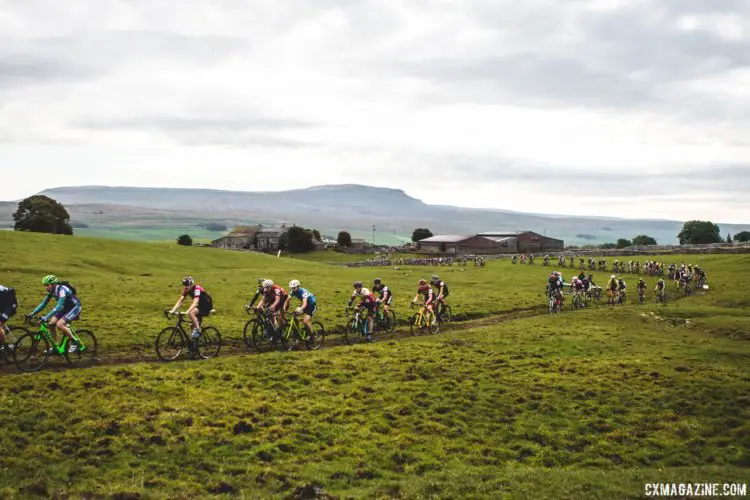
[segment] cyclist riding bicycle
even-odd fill
[[[607,283],[606,288],[608,292],[609,296],[609,304],[615,305],[616,300],[618,297],[619,283],[617,279],[616,280],[616,275],[613,274]]]
[[[411,303],[417,305],[418,303],[419,296],[422,295],[424,303],[422,304],[430,311],[432,318],[432,325],[434,325],[437,321],[436,315],[433,307],[436,301],[436,296],[431,286],[423,279],[418,280],[418,290]]]
[[[4,348],[5,340],[4,327],[11,317],[15,315],[18,305],[15,289],[0,285],[0,348]]]
[[[388,286],[384,284],[380,278],[374,278],[373,284],[372,291],[379,293],[378,303],[383,305],[383,313],[386,315],[392,302],[392,292]]]
[[[445,299],[449,294],[449,290],[447,284],[438,277],[438,275],[433,275],[431,281],[432,285],[436,288],[435,292],[435,301],[445,305]]]
[[[619,290],[618,299],[620,301],[624,299],[626,295],[626,285],[625,281],[621,278],[619,278],[618,281],[618,292]]]
[[[32,317],[44,309],[53,297],[57,299],[55,307],[46,315],[41,318],[43,321],[48,322],[49,330],[54,341],[57,342],[56,333],[58,327],[70,340],[69,352],[75,352],[78,346],[75,342],[67,325],[79,318],[81,311],[81,304],[74,287],[67,282],[58,280],[54,275],[47,275],[42,279],[42,283],[47,291],[47,295],[43,300],[27,317]]]
[[[664,292],[665,290],[665,283],[663,279],[659,279],[656,284],[654,291],[658,293],[659,294]]]
[[[640,278],[638,283],[637,286],[637,290],[640,296],[641,295],[645,295],[645,293],[647,286],[643,278]]]
[[[209,315],[213,307],[212,299],[203,287],[195,283],[192,277],[188,276],[182,279],[183,290],[180,297],[177,302],[169,312],[170,314],[174,314],[182,305],[188,295],[192,300],[186,312],[193,326],[192,335],[193,338],[199,338],[201,331],[201,323],[202,317]]]
[[[549,276],[547,282],[545,293],[550,297],[558,298],[561,302],[563,299],[563,292],[562,294],[563,283],[559,272],[552,272]]]
[[[317,310],[316,297],[309,290],[300,287],[300,282],[294,279],[289,282],[290,293],[284,308],[285,313],[288,309],[293,296],[301,301],[301,305],[295,309],[295,314],[302,314],[302,321],[310,336],[314,333],[310,324],[311,318]]]
[[[374,318],[378,305],[377,300],[368,288],[364,288],[361,281],[354,281],[353,286],[354,290],[348,304],[347,309],[351,307],[352,303],[358,298],[360,299],[359,308],[367,310],[367,315],[368,327],[366,339],[368,341],[372,341],[372,333],[374,329]]]
[[[283,309],[285,304],[288,299],[288,294],[281,286],[277,285],[271,279],[267,279],[262,282],[263,289],[262,297],[256,308],[260,312],[267,306],[272,315],[273,327],[278,330],[280,324],[283,323]]]

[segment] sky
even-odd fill
[[[427,203],[545,213],[746,223],[750,221],[750,0],[484,0],[360,0],[356,2],[328,0],[77,0],[69,3],[43,0],[0,0],[0,199],[15,200],[54,186],[107,185],[274,191],[325,184],[354,183],[397,188]]]

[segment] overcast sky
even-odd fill
[[[153,0],[0,0],[0,199],[18,199],[52,186],[93,185],[196,187],[240,190],[278,190],[334,183],[357,183],[398,188],[428,203],[558,213],[750,223],[750,0],[535,0],[515,1]]]

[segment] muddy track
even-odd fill
[[[453,321],[441,327],[438,336],[447,333],[466,330],[498,324],[519,319],[547,315],[548,311],[545,304],[530,307],[520,308],[497,314],[492,314],[459,321]],[[165,363],[157,358],[155,351],[151,348],[140,350],[135,354],[121,353],[100,356],[92,367],[128,365],[138,363]],[[243,341],[234,338],[229,340],[225,339],[218,357],[233,357],[252,356],[265,354],[245,345]],[[398,321],[397,331],[377,335],[377,342],[381,343],[387,341],[391,343],[397,340],[414,337],[409,333],[408,322],[402,319]],[[325,341],[321,349],[341,348],[348,346],[340,339],[341,326],[327,333]],[[54,357],[41,372],[57,372],[73,368],[62,358]],[[0,374],[20,373],[14,365],[0,362]],[[670,299],[670,303],[686,297],[682,296]],[[191,360],[186,356],[182,356],[177,360],[182,361]],[[608,307],[605,303],[592,310]],[[192,361],[211,362],[208,360],[196,359]]]

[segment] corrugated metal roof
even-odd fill
[[[434,236],[420,240],[419,239],[419,243],[429,243],[433,242],[438,243],[454,243],[464,241],[474,237],[471,235],[437,235],[439,236]]]
[[[516,237],[519,235],[529,231],[517,231],[513,232],[485,232],[476,234],[479,236],[486,237],[490,236],[495,237]]]
[[[517,236],[485,236],[479,235],[482,237],[486,239],[494,241],[498,243],[504,242],[506,241],[517,240]]]

